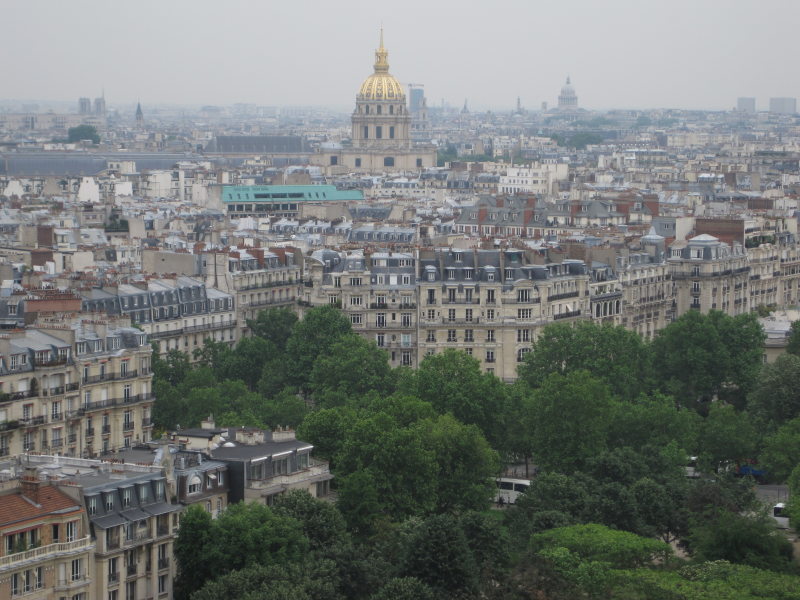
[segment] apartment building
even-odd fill
[[[708,234],[702,234],[684,241],[676,241],[671,245],[667,261],[674,284],[676,308],[675,315],[679,316],[689,310],[699,310],[706,313],[713,309],[722,311],[732,316],[745,313],[752,309],[749,290],[751,266],[747,253],[741,244],[735,243],[731,246]],[[775,292],[770,292],[769,297],[774,297]]]
[[[159,351],[163,357],[170,350],[176,349],[188,353],[192,359],[194,349],[201,348],[206,338],[233,345],[238,338],[236,314],[232,295],[206,286],[202,280],[184,276],[177,276],[172,278],[151,279],[135,284],[122,283],[114,287],[95,288],[81,292],[83,311],[87,312],[125,315],[153,340],[159,342]]]
[[[68,456],[93,456],[149,439],[152,427],[151,414],[153,401],[150,364],[151,350],[145,333],[114,320],[84,320],[74,317],[54,317],[40,320],[35,328],[10,332],[0,336],[0,374],[3,378],[0,389],[0,457],[27,452],[54,452]]]
[[[42,455],[18,458],[0,465],[11,472],[19,471],[21,462],[38,480],[45,481],[76,502],[88,519],[90,527],[82,530],[92,536],[85,573],[90,574],[83,596],[60,593],[45,598],[55,598],[128,600],[171,599],[175,571],[173,544],[177,531],[179,514],[184,506],[170,503],[167,496],[167,483],[161,467]]]
[[[233,249],[222,252],[207,252],[202,254],[202,267],[205,278],[206,285],[234,297],[238,330],[237,339],[248,332],[247,320],[256,318],[260,311],[271,308],[295,306],[302,283],[302,254],[293,247],[266,249],[261,248]]]
[[[348,254],[327,250],[322,250],[313,253],[307,262],[308,279],[304,288],[301,308],[331,304],[340,307],[349,318],[354,331],[386,350],[392,366],[418,366],[417,345],[417,279],[414,256],[408,253],[384,252],[365,254],[360,252]]]
[[[95,543],[91,537],[88,519],[82,503],[48,482],[40,480],[35,469],[20,470],[20,476],[12,480],[6,474],[0,495],[0,597],[9,599],[20,598],[42,599],[65,598],[72,600],[88,600],[93,597],[92,586],[95,577],[93,562]]]
[[[462,350],[478,359],[484,369],[507,381],[515,380],[517,366],[531,350],[532,343],[543,327],[554,322],[567,323],[590,317],[590,273],[583,261],[566,259],[560,263],[535,264],[530,262],[522,250],[473,250],[443,249],[434,251],[421,250],[418,263],[419,315],[419,351],[421,355],[434,354],[448,348]]]

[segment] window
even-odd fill
[[[362,280],[360,277],[350,278],[350,286],[361,286],[362,284]]]
[[[530,329],[517,329],[517,342],[530,342]]]
[[[362,159],[360,158],[356,158],[355,161],[355,167],[361,167],[362,165]]]
[[[495,342],[495,330],[487,330],[486,333],[486,341],[489,342]]]
[[[328,296],[329,304],[333,305],[338,303],[339,301],[339,299],[337,295],[330,295]]]
[[[386,326],[386,313],[376,313],[376,327],[381,328],[387,327]]]
[[[91,496],[87,498],[87,510],[89,515],[95,515],[97,511],[97,496]]]
[[[401,326],[404,327],[411,327],[412,321],[412,314],[410,313],[401,313]]]
[[[427,333],[426,342],[431,343],[437,342],[436,341],[436,339],[435,330],[428,330]]]
[[[411,352],[409,351],[403,351],[401,354],[401,365],[406,366],[410,366],[412,365],[411,356]]]
[[[416,161],[416,167],[420,168],[423,167],[423,161],[421,158],[417,158]]]
[[[375,135],[376,139],[381,139],[382,137],[382,127],[380,126],[376,126],[375,129]]]
[[[530,289],[521,289],[517,291],[517,302],[519,303],[526,302],[530,302]]]
[[[473,321],[473,310],[471,309],[466,309],[465,312],[465,319],[468,323]]]
[[[188,481],[188,493],[191,494],[199,493],[201,490],[201,480],[199,476],[195,474]]]
[[[124,509],[130,507],[131,502],[132,490],[131,488],[124,488],[121,490],[122,506]]]
[[[368,126],[364,126],[363,129],[363,137],[364,139],[368,139],[369,137],[369,128]],[[367,113],[368,111],[368,106],[367,108]]]
[[[450,329],[449,331],[448,329],[447,341],[450,342],[456,342],[457,340],[456,334],[456,330]]]
[[[69,542],[75,541],[77,539],[78,521],[71,521],[66,523],[66,541]]]
[[[495,316],[495,312],[494,309],[487,309],[486,314],[487,320],[494,320]]]
[[[389,137],[390,139],[394,139],[395,135],[395,128],[394,126],[390,126],[389,129]],[[391,106],[390,109],[392,108]]]
[[[492,350],[487,350],[486,353],[486,362],[489,363],[493,363],[495,360],[494,351]]]
[[[394,157],[385,157],[384,160],[384,166],[387,167],[394,167],[395,165],[395,161]]]
[[[350,299],[350,305],[353,306],[361,306],[362,304],[362,297],[360,296],[351,296]]]
[[[468,288],[464,290],[465,296],[465,302],[470,303],[473,301],[473,290],[470,288]]]
[[[376,345],[379,347],[384,347],[385,345],[385,334],[379,333],[381,334],[376,334]]]
[[[82,559],[75,559],[71,561],[71,581],[78,581],[82,578],[83,574],[82,563]]]
[[[532,309],[518,309],[517,313],[517,318],[520,320],[530,320],[532,317]]]
[[[168,575],[160,575],[158,578],[158,593],[161,594],[168,592]]]
[[[355,314],[350,314],[351,324],[355,326],[359,326],[363,324],[363,315],[359,313]]]
[[[474,333],[472,329],[467,329],[466,331],[465,329],[465,334],[464,341],[467,342],[473,342],[474,340],[473,333]]]
[[[107,512],[113,511],[114,509],[114,494],[113,492],[111,493],[107,493],[105,496],[105,507]]]
[[[488,290],[487,291],[487,296],[486,298],[488,303],[494,303],[495,301],[495,290],[491,289],[490,289]]]

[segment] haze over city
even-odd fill
[[[509,109],[519,96],[525,106],[536,109],[543,101],[551,104],[569,74],[585,108],[666,108],[731,109],[737,96],[755,96],[762,109],[770,96],[800,96],[800,80],[795,69],[787,69],[787,58],[796,56],[794,29],[800,14],[800,4],[792,1],[675,1],[668,4],[622,0],[601,3],[585,1],[539,3],[516,1],[493,5],[446,2],[367,3],[349,0],[338,2],[252,3],[234,0],[221,4],[207,0],[114,4],[92,0],[64,3],[9,0],[4,16],[4,82],[0,94],[5,99],[73,102],[78,95],[105,93],[110,103],[228,104],[297,105],[330,106],[349,110],[356,86],[370,73],[380,27],[384,27],[391,71],[403,84],[422,83],[431,104],[468,102],[472,109]]]

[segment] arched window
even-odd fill
[[[377,107],[377,113],[378,115],[382,114],[382,108],[379,104]]]
[[[389,113],[390,115],[394,114],[394,107],[395,106],[391,105],[389,107]]]
[[[367,104],[364,108],[365,114],[369,114],[369,107]]]
[[[201,489],[201,479],[198,474],[193,474],[189,479],[187,484],[188,486],[187,490],[188,494],[200,493]]]

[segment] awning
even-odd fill
[[[145,519],[147,519],[150,515],[138,508],[133,508],[126,510],[121,513],[124,517],[130,521],[139,521]]]
[[[141,508],[152,516],[156,516],[168,513],[182,510],[184,507],[181,505],[175,505],[164,503],[158,503],[144,506]]]
[[[94,519],[91,521],[94,525],[103,529],[109,529],[109,528],[121,525],[127,522],[127,520],[119,514],[114,514],[105,516]]]

